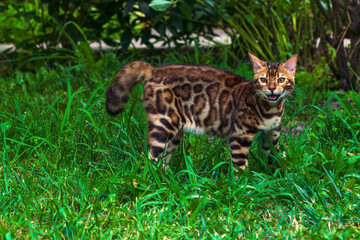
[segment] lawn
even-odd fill
[[[259,141],[265,141],[260,134],[251,149],[250,167],[244,172],[234,173],[226,140],[187,134],[172,159],[170,169],[165,173],[149,160],[146,145],[146,122],[141,100],[142,85],[138,86],[133,93],[124,113],[116,117],[108,116],[104,108],[105,92],[117,70],[126,63],[135,59],[143,59],[157,65],[172,62],[194,63],[199,61],[229,70],[247,77],[251,77],[250,66],[245,62],[232,67],[212,59],[209,55],[180,57],[171,54],[165,58],[133,56],[119,59],[113,53],[105,53],[98,60],[66,64],[45,65],[34,72],[14,70],[1,77],[0,97],[0,157],[0,236],[4,239],[164,239],[279,239],[360,239],[360,96],[354,92],[331,92],[312,88],[312,75],[299,67],[297,75],[296,91],[287,101],[286,112],[280,142],[280,151],[272,153],[277,162],[278,168],[269,167],[262,153],[257,146]]]

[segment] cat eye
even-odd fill
[[[278,79],[279,84],[280,83],[284,83],[286,79],[283,77],[282,77]]]
[[[260,82],[263,83],[267,83],[267,79],[265,78],[260,78]]]

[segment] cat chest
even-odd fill
[[[268,131],[277,128],[281,125],[282,119],[282,117],[280,116],[274,116],[274,117],[266,119],[263,119],[260,123],[258,127],[259,130],[264,131]]]

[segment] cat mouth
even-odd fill
[[[268,94],[268,97],[269,101],[274,102],[278,100],[279,96],[279,95],[270,94],[269,96]]]

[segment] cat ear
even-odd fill
[[[289,71],[289,74],[290,72],[293,76],[295,74],[296,68],[297,59],[297,55],[294,55],[288,59],[282,66],[284,68]]]
[[[249,54],[253,63],[254,72],[256,73],[257,72],[265,65],[265,62],[261,60],[255,56],[250,53]]]

